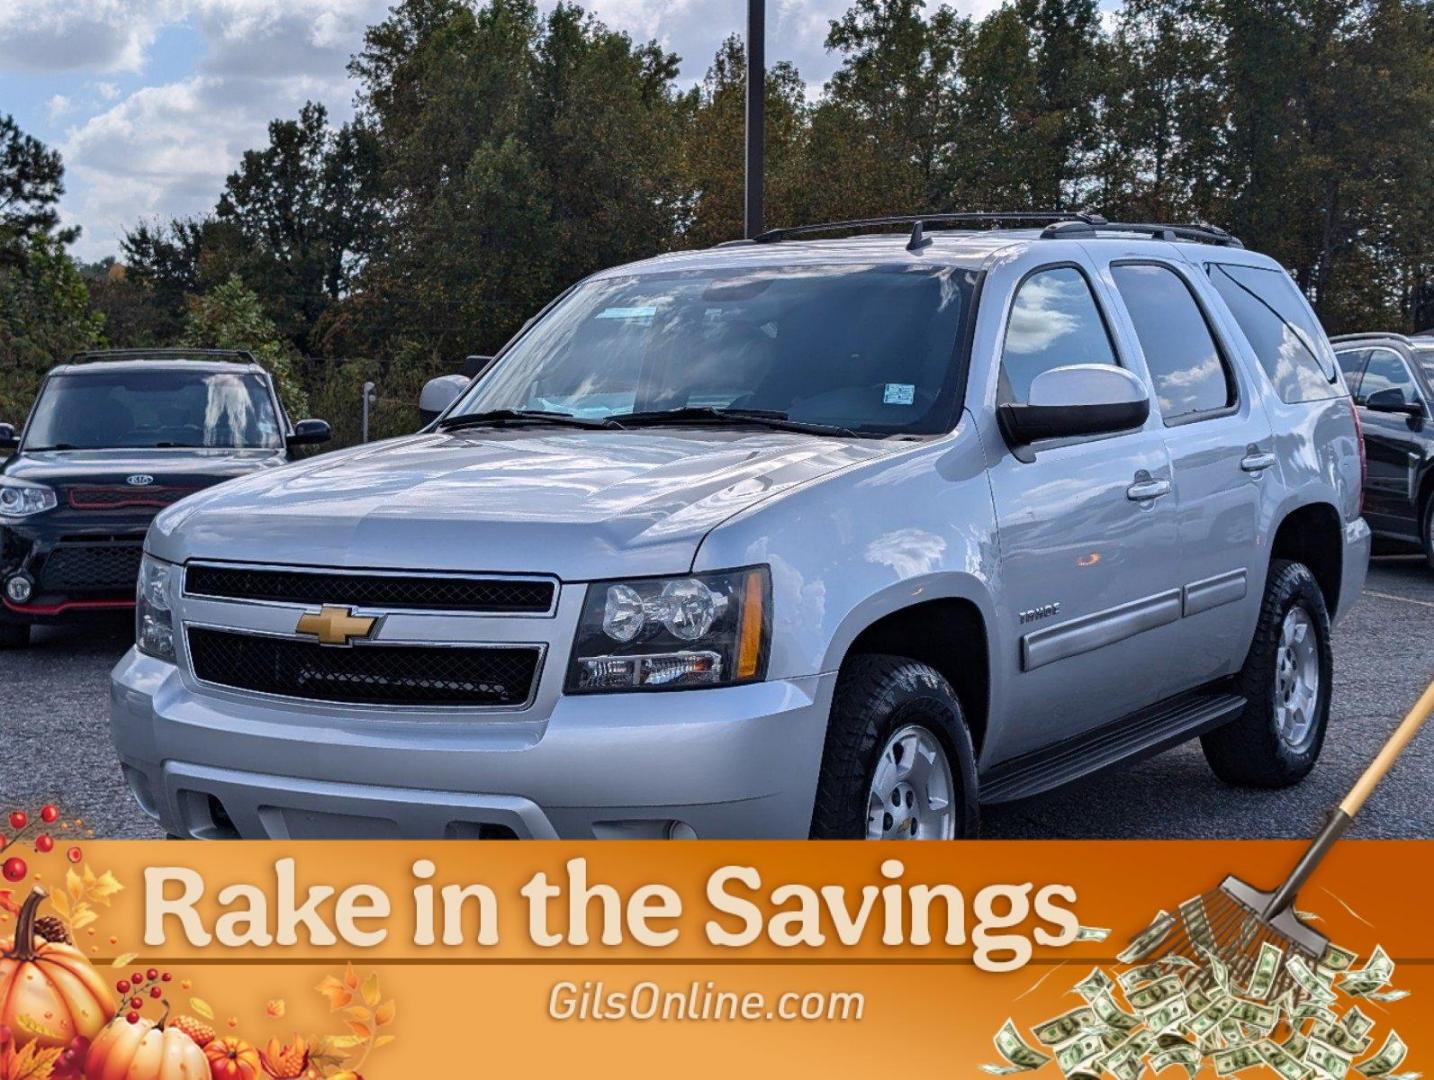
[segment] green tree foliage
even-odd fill
[[[180,344],[198,348],[247,349],[277,380],[285,407],[295,419],[307,415],[308,403],[306,390],[296,377],[293,349],[265,314],[258,296],[235,274],[201,296],[190,296]]]
[[[41,141],[21,131],[11,115],[2,115],[0,119],[0,263],[12,264],[24,258],[35,238],[52,237],[61,244],[68,244],[78,236],[79,228],[58,229],[57,203],[63,192],[63,165],[59,153],[46,147]]]
[[[0,418],[17,425],[23,421],[41,378],[50,367],[72,354],[100,344],[104,317],[91,309],[85,283],[74,263],[54,239],[34,235],[16,265],[0,268],[0,384]]]

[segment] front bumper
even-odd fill
[[[7,522],[0,526],[0,588],[15,574],[22,574],[32,582],[33,594],[21,604],[0,593],[0,621],[34,623],[56,623],[88,618],[97,612],[133,610],[136,579],[148,518],[96,521],[79,519],[77,514],[63,512],[36,516],[34,521]]]
[[[420,718],[407,716],[196,693],[174,666],[131,651],[112,673],[111,729],[126,779],[142,808],[175,836],[264,838],[650,838],[671,835],[711,838],[803,838],[807,837],[835,675],[706,690],[556,697],[540,702],[542,717],[522,713]]]

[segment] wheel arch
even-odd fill
[[[839,670],[850,658],[859,655],[886,654],[906,657],[930,665],[951,683],[965,715],[975,751],[979,760],[990,717],[992,660],[989,612],[972,596],[960,593],[931,597],[926,589],[909,590],[901,602],[891,603],[843,626],[842,645],[833,647],[828,670]]]
[[[1329,502],[1313,501],[1287,509],[1273,533],[1270,548],[1270,560],[1283,559],[1302,563],[1310,570],[1324,595],[1326,605],[1333,620],[1338,608],[1343,572],[1344,525],[1338,509]]]

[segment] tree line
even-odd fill
[[[699,86],[682,86],[678,58],[654,42],[635,42],[567,1],[543,15],[531,0],[400,0],[367,34],[349,66],[358,105],[353,121],[336,127],[318,103],[270,124],[267,144],[244,154],[211,212],[196,218],[134,223],[116,261],[76,268],[53,208],[63,184],[60,158],[5,121],[0,139],[0,410],[20,408],[42,370],[77,345],[253,345],[281,371],[290,396],[341,421],[354,413],[358,384],[374,378],[391,398],[379,427],[406,428],[417,385],[471,353],[491,352],[558,291],[594,270],[658,252],[711,244],[741,235],[745,58],[739,38],[723,42]],[[768,72],[766,202],[771,225],[917,211],[1088,208],[1119,219],[1214,222],[1286,264],[1330,331],[1434,326],[1434,4],[1429,0],[1131,0],[1104,16],[1094,0],[1013,0],[979,20],[914,0],[857,0],[826,36],[839,67],[817,94],[789,62]]]

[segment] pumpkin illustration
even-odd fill
[[[206,1045],[203,1052],[208,1058],[210,1071],[214,1080],[263,1080],[258,1051],[248,1043],[236,1037],[230,1036],[216,1039]]]
[[[0,942],[0,1027],[8,1027],[16,1049],[34,1040],[41,1048],[66,1047],[76,1038],[94,1039],[113,1013],[116,1005],[109,989],[79,950],[68,944],[46,940],[35,932],[37,910],[47,893],[37,886],[22,906],[13,940]]]
[[[91,1045],[85,1065],[85,1080],[208,1080],[210,1073],[209,1063],[203,1050],[180,1028],[143,1019],[131,1024],[125,1017],[117,1017],[105,1027]]]

